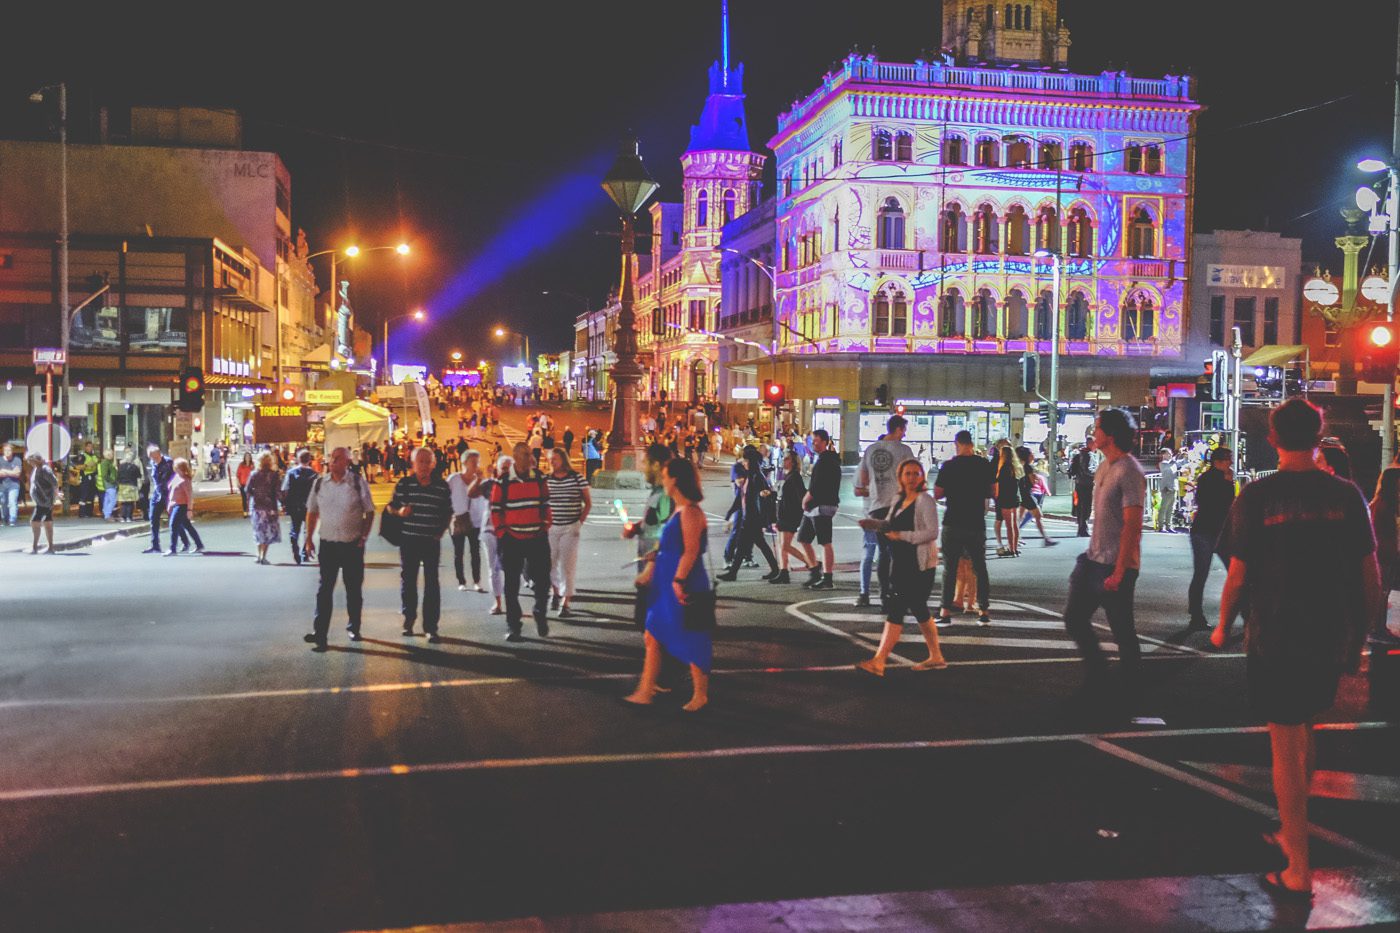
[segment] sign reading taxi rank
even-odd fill
[[[255,409],[254,430],[255,443],[303,443],[307,436],[307,422],[305,409],[302,404],[269,403],[257,405]]]

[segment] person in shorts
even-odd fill
[[[1287,868],[1264,875],[1264,885],[1283,897],[1309,898],[1312,884],[1307,806],[1315,753],[1312,724],[1335,700],[1341,675],[1357,667],[1368,623],[1380,610],[1380,583],[1374,536],[1366,504],[1355,484],[1319,469],[1316,456],[1322,432],[1322,411],[1307,401],[1294,398],[1271,413],[1269,440],[1279,453],[1278,473],[1248,484],[1232,504],[1219,547],[1231,559],[1217,624],[1210,641],[1217,649],[1226,646],[1235,612],[1244,609],[1246,668],[1251,706],[1268,724],[1281,829],[1265,837],[1287,857]]]
[[[798,541],[803,546],[811,572],[811,578],[803,584],[804,588],[826,590],[833,589],[834,554],[833,539],[833,519],[839,507],[839,489],[841,481],[840,457],[832,450],[829,433],[823,429],[813,431],[813,448],[817,456],[811,473],[808,491],[803,501],[804,517],[798,532]],[[822,561],[819,565],[812,545],[814,541],[824,547]]]
[[[52,469],[46,464],[42,455],[34,452],[29,457],[31,471],[29,485],[29,495],[34,508],[31,518],[33,533],[33,544],[31,553],[39,554],[39,540],[41,532],[45,535],[49,554],[54,554],[53,529],[53,512],[61,497],[59,479]]]

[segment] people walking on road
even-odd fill
[[[1224,648],[1236,611],[1245,611],[1246,668],[1251,706],[1268,724],[1280,828],[1264,838],[1281,850],[1288,866],[1264,875],[1264,884],[1273,894],[1305,900],[1311,896],[1312,878],[1309,845],[1308,803],[1315,758],[1313,720],[1334,704],[1341,674],[1357,669],[1364,633],[1380,611],[1381,593],[1374,538],[1365,502],[1353,483],[1322,472],[1314,461],[1323,427],[1321,410],[1299,397],[1277,406],[1270,416],[1269,442],[1278,450],[1278,472],[1248,484],[1232,506],[1220,545],[1231,561],[1223,593],[1219,621],[1210,639],[1215,647]]]
[[[767,530],[776,517],[776,504],[771,486],[765,476],[762,467],[762,454],[751,445],[744,450],[745,469],[741,482],[740,510],[732,519],[740,524],[740,534],[727,570],[717,576],[720,580],[735,581],[741,563],[750,557],[755,547],[766,560],[769,570],[765,580],[779,576],[780,569],[767,540]]]
[[[55,554],[53,535],[53,511],[62,499],[59,478],[38,452],[29,456],[30,468],[29,497],[33,507],[31,522],[33,537],[31,554],[38,554],[41,530],[46,540],[48,554]]]
[[[263,452],[259,458],[257,470],[252,473],[247,482],[248,509],[254,538],[258,553],[256,564],[268,565],[267,553],[270,545],[281,541],[279,513],[282,477],[276,469],[273,452]]]
[[[990,588],[986,560],[986,512],[988,500],[995,497],[996,476],[990,461],[978,455],[970,432],[962,429],[954,437],[956,455],[943,463],[935,481],[935,497],[947,502],[941,530],[941,548],[944,570],[939,625],[952,625],[956,583],[960,559],[968,558],[975,576],[980,625],[989,625]]]
[[[534,454],[526,442],[514,444],[512,464],[491,491],[490,510],[504,577],[507,641],[522,642],[522,612],[519,594],[522,573],[528,573],[532,586],[534,601],[533,616],[539,637],[547,637],[549,633],[547,617],[550,569],[550,546],[548,534],[550,523],[549,487],[545,478],[534,466]]]
[[[13,444],[6,442],[0,450],[0,523],[14,528],[18,521],[19,498],[20,488],[24,473],[23,460],[16,454]]]
[[[312,634],[303,637],[318,650],[326,650],[337,576],[343,576],[348,617],[347,631],[352,642],[361,640],[365,545],[373,525],[375,511],[367,480],[349,469],[350,451],[344,447],[336,447],[331,452],[327,472],[316,477],[308,496],[306,533],[309,544],[320,531],[318,552],[319,578]]]
[[[1170,534],[1173,530],[1173,519],[1177,498],[1178,466],[1174,453],[1170,448],[1164,448],[1160,451],[1158,495],[1158,502],[1154,520],[1154,530]]]
[[[235,477],[237,481],[241,500],[243,517],[249,516],[247,483],[255,470],[252,454],[249,452],[245,452],[236,470]]]
[[[190,549],[192,542],[195,554],[204,554],[203,542],[192,522],[194,499],[194,474],[188,459],[176,458],[173,464],[173,474],[169,485],[170,531],[170,549],[165,553],[169,557]]]
[[[1058,543],[1049,537],[1044,525],[1041,504],[1048,492],[1044,476],[1036,469],[1033,453],[1029,447],[1023,446],[1016,448],[1016,453],[1022,464],[1024,474],[1021,483],[1021,518],[1017,526],[1021,530],[1033,519],[1042,536],[1044,546],[1053,546]]]
[[[911,615],[919,627],[928,648],[928,657],[912,667],[917,671],[947,668],[929,606],[929,597],[934,583],[938,561],[939,520],[936,502],[926,491],[926,477],[922,465],[914,458],[900,464],[897,473],[900,490],[884,519],[864,518],[860,525],[884,536],[889,543],[891,558],[890,593],[885,606],[886,620],[881,639],[874,657],[856,664],[857,668],[878,677],[884,677],[887,659],[902,638],[904,618]]]
[[[445,480],[435,475],[436,453],[424,445],[413,452],[411,463],[412,471],[397,482],[389,506],[391,513],[404,519],[399,546],[401,567],[401,604],[404,636],[412,636],[419,614],[418,578],[421,569],[423,580],[422,607],[422,627],[430,643],[438,643],[441,602],[439,574],[442,536],[449,526],[453,514],[450,490]]]
[[[833,578],[834,568],[833,522],[839,508],[839,492],[841,480],[840,458],[831,448],[830,434],[823,429],[816,429],[812,434],[813,450],[817,456],[812,468],[810,485],[803,503],[804,515],[798,538],[805,552],[810,569],[810,579],[803,584],[805,589],[829,590],[834,588]],[[792,453],[795,466],[800,472],[803,455],[794,448]],[[812,542],[824,548],[822,558],[818,561]]]
[[[297,465],[288,471],[283,479],[281,491],[282,506],[290,521],[289,539],[294,562],[298,565],[314,556],[314,545],[310,536],[299,546],[301,531],[307,515],[307,505],[311,488],[320,474],[312,466],[312,452],[303,448],[296,455]]]
[[[915,458],[913,450],[902,441],[907,429],[907,420],[898,414],[887,419],[885,435],[866,449],[856,475],[854,493],[865,498],[866,517],[883,519],[898,492],[897,467],[905,460]],[[888,591],[889,573],[889,558],[888,541],[882,536],[873,532],[866,535],[867,554],[871,543],[875,546],[875,568],[882,606]],[[856,605],[869,605],[869,573],[863,560],[862,579],[862,595]]]
[[[795,557],[802,562],[804,571],[820,573],[820,567],[792,542],[803,523],[804,502],[807,495],[807,487],[795,453],[789,451],[783,458],[784,477],[779,494],[776,522],[779,535],[778,555],[780,567],[779,573],[768,580],[774,584],[791,584],[789,558]]]
[[[590,429],[586,433],[582,447],[582,451],[585,462],[585,478],[591,485],[593,476],[602,466],[602,457],[599,446],[599,438],[596,432]]]
[[[1193,573],[1188,589],[1188,628],[1192,630],[1205,630],[1211,626],[1204,612],[1204,590],[1213,560],[1217,555],[1228,573],[1229,559],[1219,548],[1218,542],[1236,495],[1232,467],[1234,454],[1228,447],[1218,447],[1209,455],[1209,468],[1195,481],[1195,515],[1190,530],[1190,542],[1193,561]]]
[[[570,604],[576,590],[576,578],[581,529],[592,508],[591,491],[584,477],[573,470],[568,458],[562,449],[554,448],[549,451],[549,458],[552,469],[547,478],[551,519],[548,536],[552,564],[550,577],[552,590],[551,610],[557,611],[562,619],[572,615]]]
[[[1116,643],[1125,697],[1131,702],[1138,687],[1140,648],[1134,620],[1134,596],[1141,566],[1140,552],[1147,484],[1145,472],[1130,452],[1138,427],[1127,410],[1112,407],[1099,413],[1094,430],[1094,445],[1104,458],[1095,472],[1092,510],[1095,517],[1090,542],[1071,573],[1064,617],[1067,633],[1074,639],[1087,666],[1084,699],[1102,699],[1108,687],[1108,665],[1091,619],[1102,606]]]
[[[686,459],[670,458],[661,472],[664,492],[675,505],[675,511],[663,528],[659,548],[654,554],[648,586],[645,622],[645,656],[642,673],[635,691],[624,699],[632,704],[649,705],[654,701],[663,664],[663,652],[690,666],[693,696],[681,709],[693,713],[706,706],[713,651],[711,631],[686,628],[684,608],[693,594],[707,592],[711,586],[704,558],[708,546],[705,515],[698,505],[703,499],[696,467]]]
[[[1091,436],[1072,458],[1069,468],[1068,474],[1073,484],[1073,515],[1077,523],[1077,537],[1090,537],[1088,523],[1091,517],[1093,505],[1094,476],[1096,465],[1096,458],[1094,452],[1094,443]]]
[[[149,473],[147,479],[149,486],[147,505],[147,516],[150,523],[151,532],[150,545],[143,553],[156,554],[162,553],[160,538],[161,519],[167,510],[169,486],[173,473],[173,461],[162,453],[158,445],[152,444],[147,448],[149,467]]]
[[[141,467],[136,461],[136,454],[129,449],[123,457],[121,464],[117,468],[117,488],[118,520],[121,524],[134,521],[134,508],[139,496],[139,488],[142,478]]]
[[[1378,612],[1373,617],[1369,632],[1369,640],[1372,645],[1387,648],[1400,647],[1400,639],[1390,633],[1388,626],[1388,603],[1391,592],[1400,588],[1400,465],[1394,464],[1381,473],[1374,496],[1370,504],[1371,518],[1376,538],[1381,590]]]
[[[503,455],[488,463],[478,480],[467,488],[473,509],[482,509],[481,538],[485,568],[494,605],[489,615],[504,615],[504,574],[500,559],[499,542],[490,519],[489,508],[492,492],[502,476],[508,475],[513,465],[513,458]]]
[[[1018,510],[1021,504],[1021,489],[1024,472],[1022,464],[1009,442],[1002,442],[997,446],[996,471],[996,508],[995,529],[998,545],[997,556],[1019,557],[1019,535]],[[1006,528],[1006,545],[1002,546],[1002,527]]]
[[[471,489],[483,479],[479,451],[469,450],[464,454],[461,470],[449,476],[447,482],[451,496],[453,516],[450,532],[453,549],[453,564],[459,590],[467,590],[464,559],[468,544],[470,548],[470,564],[473,586],[476,592],[484,592],[481,582],[481,533],[489,518],[489,505],[483,497],[471,497]]]
[[[105,449],[98,464],[96,474],[96,488],[102,516],[105,522],[115,522],[118,490],[117,485],[117,469],[113,451]]]

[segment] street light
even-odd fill
[[[450,357],[455,364],[459,364],[463,360],[463,355],[461,351],[453,351],[450,355]]]
[[[383,323],[383,343],[385,379],[392,385],[392,377],[390,367],[389,338],[389,324],[393,321],[408,318],[421,322],[426,319],[426,313],[421,309],[417,309],[412,312],[386,318]]]
[[[640,157],[638,141],[634,138],[624,142],[614,163],[601,184],[620,212],[621,228],[620,248],[622,265],[618,321],[615,337],[616,362],[610,371],[616,388],[605,466],[609,473],[625,470],[641,471],[644,453],[638,445],[639,421],[637,392],[642,373],[637,357],[637,338],[634,309],[635,243],[634,216],[659,187],[648,173]]]
[[[521,338],[523,345],[523,356],[522,365],[531,366],[530,361],[529,338],[527,334],[508,328],[497,326],[494,331],[494,336],[498,338],[503,338],[509,335]]]
[[[1057,479],[1059,416],[1059,358],[1060,306],[1062,258],[1057,250],[1039,249],[1033,254],[1037,258],[1052,258],[1053,276],[1051,310],[1051,342],[1049,406],[1050,410],[1047,455],[1049,466],[1048,487],[1051,495],[1056,494]]]
[[[45,103],[45,92],[56,89],[58,93],[59,137],[60,145],[60,248],[59,271],[61,343],[65,359],[62,376],[62,416],[66,425],[69,419],[69,390],[71,363],[68,358],[71,335],[71,321],[69,309],[69,222],[68,189],[67,114],[67,100],[66,81],[38,88],[28,97],[31,103],[41,104]],[[49,457],[53,460],[54,448],[50,437]],[[52,434],[52,420],[50,416],[50,436]]]
[[[1389,190],[1384,206],[1384,215],[1377,212],[1378,200],[1371,203],[1374,232],[1379,233],[1381,228],[1388,232],[1388,300],[1386,306],[1386,321],[1394,321],[1395,315],[1397,277],[1400,273],[1400,233],[1397,229],[1397,204],[1400,200],[1400,175],[1394,165],[1378,159],[1369,158],[1360,161],[1357,166],[1359,170],[1370,173],[1386,172]],[[1385,469],[1393,460],[1395,443],[1394,392],[1395,374],[1391,373],[1384,385],[1382,404],[1383,429],[1382,434],[1381,468]],[[1375,222],[1379,217],[1385,217],[1383,226]]]
[[[332,301],[336,301],[339,293],[339,285],[337,267],[337,259],[342,252],[348,258],[355,258],[364,253],[391,250],[402,256],[407,256],[411,251],[409,244],[402,242],[396,245],[362,248],[354,243],[342,249],[332,249],[317,251],[306,256],[306,262],[324,256],[331,256],[330,268]],[[277,370],[277,380],[280,385],[282,379],[281,364],[280,327],[278,331]],[[387,345],[386,347],[386,379],[387,377]]]

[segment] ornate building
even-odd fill
[[[1038,400],[1021,388],[1021,354],[1051,352],[1051,259],[1034,256],[1042,249],[1063,255],[1060,319],[1061,397],[1085,410],[1063,430],[1081,435],[1095,401],[1141,405],[1154,369],[1178,368],[1182,359],[1194,172],[1192,134],[1198,109],[1188,77],[1138,78],[1117,71],[1085,76],[1063,70],[1070,39],[1052,0],[998,6],[946,0],[941,60],[897,64],[852,54],[811,93],[778,118],[778,131],[769,144],[777,159],[775,355],[759,363],[757,376],[785,383],[804,424],[817,420],[840,431],[848,459],[880,433],[889,409],[874,406],[877,396],[903,403],[913,417],[912,438],[950,453],[952,432],[967,426],[984,442],[1004,436],[1043,440],[1047,428],[1024,412]]]

